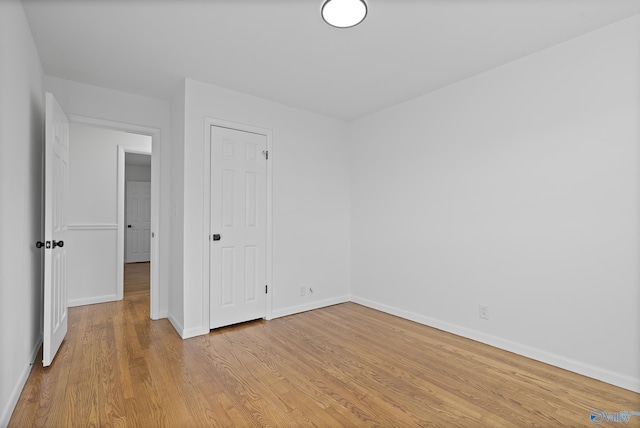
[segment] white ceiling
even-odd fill
[[[325,24],[320,17],[321,0],[23,0],[24,8],[47,75],[168,100],[186,77],[247,93],[304,109],[343,119],[354,119],[519,58],[633,15],[640,13],[640,0],[368,0],[369,14],[363,24],[350,29],[336,29]]]

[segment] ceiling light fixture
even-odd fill
[[[368,8],[365,0],[327,0],[323,3],[321,12],[324,20],[329,25],[340,28],[348,28],[356,26],[364,20],[367,14]]]

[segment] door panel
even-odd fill
[[[245,246],[245,255],[244,259],[245,265],[245,270],[244,274],[245,282],[245,303],[249,303],[255,301],[257,297],[257,290],[259,286],[257,279],[257,273],[259,268],[257,264],[257,246]]]
[[[44,279],[43,290],[44,294],[43,321],[43,363],[45,367],[51,364],[67,332],[67,248],[71,243],[67,241],[68,161],[69,135],[69,123],[65,114],[51,93],[47,93],[45,103],[45,158],[44,231],[45,244],[44,255]]]
[[[266,313],[266,225],[267,169],[265,156],[267,136],[226,128],[211,126],[211,234],[221,234],[221,240],[211,240],[210,279],[211,312],[210,327],[214,328],[264,317]]]

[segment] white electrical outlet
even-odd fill
[[[479,317],[482,319],[489,320],[489,307],[486,305],[481,305],[483,304],[479,305]]]
[[[300,289],[300,296],[303,297],[306,295],[306,288],[305,286],[301,286]]]

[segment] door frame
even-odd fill
[[[211,127],[215,126],[262,135],[266,137],[269,156],[266,172],[267,187],[266,196],[267,200],[266,213],[266,280],[269,292],[266,297],[265,319],[272,320],[273,304],[273,295],[275,288],[273,281],[273,171],[273,130],[215,118],[205,117],[204,124],[205,128],[204,132],[203,157],[204,183],[203,230],[205,234],[203,238],[203,292],[202,300],[203,304],[203,324],[208,327],[210,323],[210,286],[211,282],[210,255],[210,249],[211,219]]]
[[[125,153],[151,154],[151,228],[154,235],[151,241],[150,299],[150,318],[155,320],[161,318],[160,307],[161,281],[159,273],[159,252],[161,236],[159,235],[160,189],[160,129],[107,120],[75,115],[68,115],[70,122],[78,123],[112,130],[149,136],[151,140],[151,148],[147,151],[138,147],[134,148],[118,145],[117,158],[117,235],[116,258],[116,292],[117,300],[122,300],[124,295],[124,268],[125,220],[124,204],[125,190]]]

